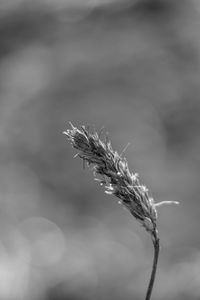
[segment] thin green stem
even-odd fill
[[[150,300],[153,287],[155,279],[156,272],[157,268],[158,259],[159,255],[159,250],[160,248],[159,243],[159,239],[157,235],[157,233],[155,233],[153,242],[154,248],[154,256],[152,270],[150,279],[147,291],[145,300]]]

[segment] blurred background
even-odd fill
[[[126,154],[130,170],[139,173],[141,182],[147,186],[156,201],[172,200],[181,202],[179,206],[167,206],[158,208],[158,225],[161,242],[160,259],[152,299],[159,300],[200,299],[200,249],[199,224],[200,204],[199,200],[200,172],[200,117],[200,4],[198,0],[37,0],[33,1],[13,0],[0,0],[0,300],[71,300],[144,299],[152,265],[153,249],[151,238],[129,213],[118,204],[116,199],[105,194],[103,189],[94,181],[91,170],[83,168],[81,159],[72,159],[75,153],[62,131],[70,127],[69,121],[78,126],[83,124],[96,126],[97,130],[104,126],[108,132],[114,149],[120,152],[130,142]]]

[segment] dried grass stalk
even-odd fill
[[[130,172],[126,158],[114,151],[107,136],[105,138],[105,142],[100,139],[100,133],[95,132],[90,132],[89,129],[83,126],[79,129],[75,127],[70,123],[72,128],[63,132],[67,137],[73,146],[78,152],[76,155],[89,165],[93,166],[95,180],[99,181],[105,188],[105,192],[115,196],[120,199],[120,201],[150,234],[154,245],[154,258],[151,276],[145,300],[150,299],[155,277],[159,252],[159,240],[156,221],[157,221],[157,214],[156,207],[165,204],[171,204],[173,201],[168,201],[159,203],[155,203],[152,197],[151,198],[146,187],[140,183],[137,173],[132,173]]]

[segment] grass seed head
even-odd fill
[[[71,128],[64,132],[74,148],[78,151],[77,155],[86,163],[93,166],[95,180],[99,181],[105,188],[106,194],[113,195],[120,199],[120,201],[141,224],[147,231],[151,233],[152,237],[154,237],[157,231],[156,226],[157,215],[156,208],[153,198],[150,197],[148,193],[148,189],[140,183],[137,173],[131,173],[128,166],[127,160],[112,149],[111,143],[106,136],[105,142],[101,140],[97,132],[90,132],[89,129],[83,126],[79,129],[75,127],[71,123]]]

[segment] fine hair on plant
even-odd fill
[[[100,139],[102,132],[97,133],[95,130],[91,131],[89,127],[81,126],[79,129],[70,123],[71,128],[63,132],[77,151],[75,156],[79,156],[82,160],[93,167],[95,180],[99,181],[99,183],[105,187],[105,194],[113,195],[120,199],[120,203],[127,208],[130,212],[140,223],[150,235],[154,246],[154,256],[151,274],[146,295],[145,300],[150,300],[155,278],[160,247],[159,242],[159,238],[157,226],[157,212],[156,208],[164,204],[179,203],[174,201],[164,201],[157,203],[155,203],[153,198],[149,195],[148,190],[145,186],[141,184],[137,173],[131,173],[129,169],[127,161],[123,154],[125,152],[119,155],[117,151],[114,151],[106,134],[104,140]]]

